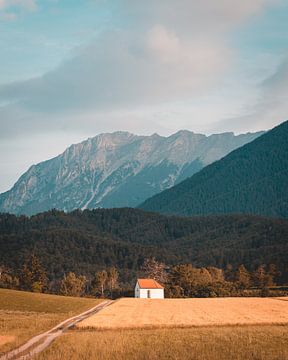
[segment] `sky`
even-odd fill
[[[287,96],[288,74],[288,0],[244,0],[240,1],[222,0],[147,0],[143,1],[127,0],[0,0],[0,192],[7,191],[31,165],[55,156],[64,151],[67,146],[103,132],[111,132],[120,130],[149,135],[155,133],[167,136],[181,129],[208,134],[230,131],[243,133],[269,129],[288,119],[288,105]]]

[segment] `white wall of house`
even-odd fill
[[[163,299],[164,297],[164,289],[140,289],[138,283],[137,283],[135,287],[135,298],[144,298],[159,299]]]

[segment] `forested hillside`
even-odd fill
[[[145,258],[153,256],[169,265],[184,263],[191,263],[195,266],[215,266],[225,268],[227,264],[231,264],[235,267],[243,263],[248,269],[253,270],[259,265],[272,263],[276,264],[280,271],[285,273],[288,265],[288,221],[244,215],[218,216],[186,218],[176,217],[169,217],[133,209],[94,210],[76,211],[67,214],[55,210],[29,217],[0,214],[0,264],[18,270],[33,251],[40,260],[50,279],[58,279],[69,271],[86,275],[93,274],[97,271],[110,266],[116,266],[121,273],[122,281],[133,281],[137,270],[141,267]]]
[[[255,214],[268,216],[288,218],[288,122],[285,122],[252,142],[232,152],[222,159],[208,166],[196,174],[179,184],[149,199],[140,206],[143,210],[179,215],[199,215],[237,213]]]

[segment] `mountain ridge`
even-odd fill
[[[83,209],[101,207],[131,207],[136,206],[151,196],[170,187],[198,171],[208,164],[222,157],[234,149],[260,136],[263,132],[236,135],[229,133],[207,135],[197,134],[187,130],[181,130],[176,133],[166,137],[155,134],[150,136],[138,135],[123,131],[119,131],[112,133],[104,133],[70,146],[61,154],[53,158],[31,166],[18,180],[10,190],[0,195],[0,211],[21,214],[33,214],[53,208],[68,211],[78,208]]]
[[[145,210],[185,216],[236,213],[247,213],[265,216],[288,217],[288,200],[287,196],[288,190],[288,120],[253,141],[233,151],[223,158],[213,163],[179,184],[147,200],[138,207]]]

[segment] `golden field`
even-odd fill
[[[78,324],[78,328],[112,329],[133,328],[173,327],[198,326],[249,325],[274,324],[288,324],[288,298],[209,298],[177,299],[143,299],[123,298],[94,315]]]
[[[51,328],[67,318],[80,313],[96,305],[100,300],[81,298],[59,296],[53,295],[32,293],[12,290],[0,289],[0,354],[18,346],[33,336]]]
[[[288,298],[221,298],[199,299],[172,299],[158,300],[125,298],[116,301],[96,314],[78,324],[77,328],[70,330],[56,340],[45,350],[34,358],[38,360],[106,360],[110,359],[125,360],[187,359],[200,360],[288,360]],[[6,290],[0,290],[0,352],[15,346],[36,334],[48,329],[61,321],[96,305],[99,300],[36,294]]]
[[[257,326],[221,326],[182,328],[142,329],[127,330],[123,329],[117,330],[71,331],[55,341],[49,348],[35,358],[37,360],[109,360],[113,359],[122,360],[185,360],[189,359],[200,360],[288,360],[288,326],[272,325]]]
[[[160,300],[138,299],[121,299],[89,318],[78,324],[77,328],[67,333],[56,341],[35,359],[39,360],[60,360],[64,359],[75,360],[106,360],[110,359],[125,360],[164,360],[168,359],[219,360],[288,360],[288,298],[218,298],[216,299],[170,299]]]

